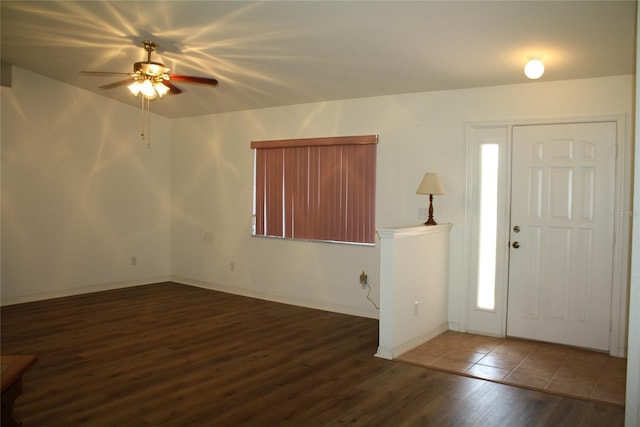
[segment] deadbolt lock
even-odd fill
[[[516,233],[519,233],[520,231],[520,227],[516,225],[516,226],[513,227],[513,231]]]

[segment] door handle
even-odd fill
[[[516,241],[512,243],[512,247],[516,249],[520,247],[520,245],[518,241]]]

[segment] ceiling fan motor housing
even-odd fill
[[[170,78],[168,74],[170,70],[161,63],[151,61],[151,53],[157,50],[158,45],[155,43],[148,40],[143,41],[143,46],[147,53],[147,61],[134,63],[134,73],[136,74],[135,78],[142,80],[148,79],[157,82],[164,80],[169,80]]]
[[[139,74],[144,74],[150,76],[160,76],[168,74],[170,69],[165,67],[163,63],[149,62],[135,62],[134,65],[134,73]]]

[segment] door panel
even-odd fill
[[[604,350],[608,350],[609,338],[613,243],[613,217],[615,177],[615,157],[616,127],[614,122],[523,126],[513,126],[512,153],[511,240],[509,272],[507,330],[508,335]]]

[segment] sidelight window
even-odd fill
[[[480,202],[479,235],[478,268],[478,278],[477,307],[482,309],[493,310],[495,305],[496,261],[498,196],[499,144],[482,144],[480,148]]]

